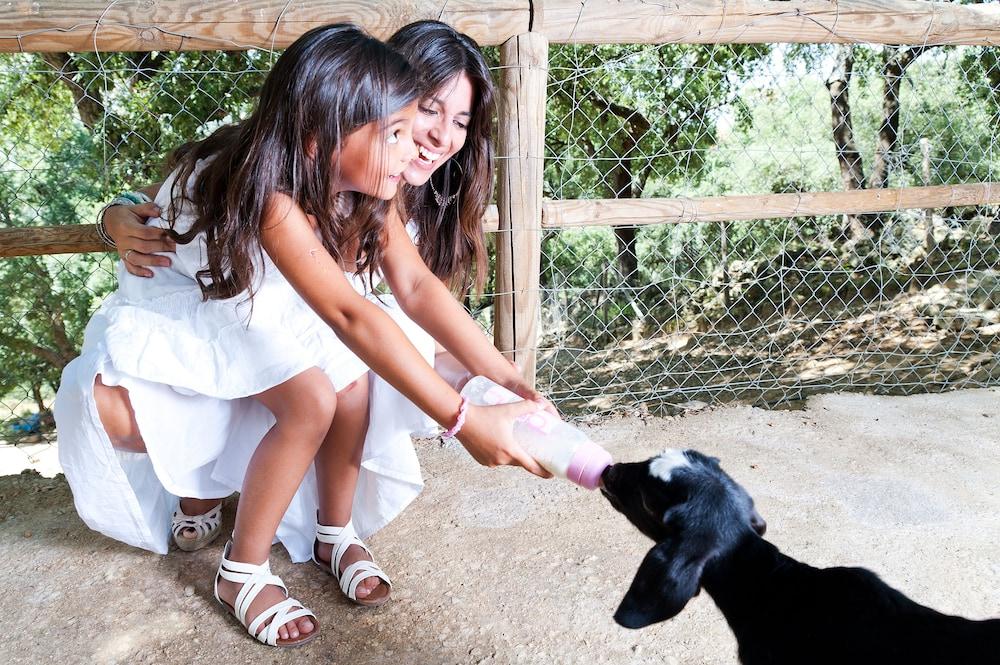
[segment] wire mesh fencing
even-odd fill
[[[9,228],[93,223],[98,209],[118,192],[161,180],[163,159],[171,149],[187,141],[206,136],[217,127],[246,115],[275,55],[267,51],[169,53],[57,53],[0,55],[0,225]],[[0,290],[4,303],[0,320],[0,397],[0,441],[18,445],[25,455],[34,455],[54,437],[50,408],[62,367],[78,354],[87,320],[116,283],[114,254],[94,253],[0,258]]]
[[[998,226],[995,208],[954,208],[883,213],[715,222],[547,230],[543,231],[538,382],[569,414],[638,406],[670,411],[675,405],[736,399],[773,406],[817,391],[862,389],[901,394],[998,383]],[[758,45],[694,46],[674,45],[554,46],[550,50],[544,195],[553,200],[671,197],[862,190],[932,184],[988,183],[997,179],[996,137],[1000,84],[995,48]],[[172,148],[245,116],[276,54],[269,50],[239,52],[0,54],[0,212],[3,228],[87,223],[116,192],[160,179],[163,156]],[[41,446],[52,435],[49,409],[61,368],[78,352],[88,318],[115,283],[114,254],[78,254],[0,259],[0,367],[0,440]],[[484,325],[490,322],[490,293],[472,305]]]
[[[897,394],[996,384],[1000,376],[997,209],[987,206],[748,221],[700,222],[548,231],[543,244],[543,331],[539,346],[539,380],[563,406],[587,412],[634,406],[669,412],[685,405],[731,400],[777,406],[820,391],[861,390]],[[546,194],[554,199],[618,199],[800,193],[993,182],[998,174],[996,125],[1000,75],[995,48],[840,45],[697,45],[553,46],[547,123]]]

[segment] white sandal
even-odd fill
[[[271,573],[268,560],[259,565],[233,561],[228,558],[233,542],[229,541],[224,550],[223,557],[215,581],[215,597],[247,630],[249,634],[262,643],[279,647],[295,647],[300,646],[314,639],[319,633],[319,624],[314,613],[307,609],[295,599],[289,596],[287,589],[279,577]],[[261,591],[268,585],[279,586],[285,593],[285,599],[260,612],[248,625],[246,615],[251,605]],[[295,639],[281,639],[278,633],[279,628],[289,622],[307,616],[311,618],[314,625],[314,630]],[[219,596],[218,586],[220,578],[243,585],[236,598],[236,607],[231,606]],[[258,633],[261,625],[271,617],[271,622]]]
[[[192,552],[202,548],[214,541],[221,531],[222,517],[222,502],[204,514],[192,516],[186,515],[179,506],[173,513],[171,528],[175,544],[182,550]],[[193,538],[188,538],[181,535],[186,529],[193,529],[197,535]]]
[[[374,561],[360,560],[348,566],[343,572],[339,573],[342,557],[350,546],[355,545],[360,547],[373,559],[372,553],[362,540],[358,538],[351,521],[343,527],[316,524],[316,538],[313,549],[313,562],[322,569],[336,578],[342,591],[351,601],[364,606],[380,606],[390,599],[391,580]],[[356,594],[357,588],[362,581],[377,576],[386,586],[386,593],[378,598],[358,598]],[[334,544],[331,563],[323,562],[317,557],[318,543]]]

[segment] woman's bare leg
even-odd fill
[[[106,386],[102,381],[102,375],[97,374],[94,384],[94,396],[98,413],[102,424],[113,446],[118,449],[127,451],[145,453],[146,449],[136,421],[127,390],[120,386]]]
[[[108,386],[102,383],[102,376],[97,374],[94,384],[94,397],[101,422],[113,446],[117,449],[131,452],[146,453],[146,448],[134,415],[127,389],[120,386]],[[221,498],[198,499],[185,497],[180,499],[180,510],[190,516],[205,514],[222,502]],[[199,537],[195,529],[183,529],[178,537],[192,539]]]
[[[433,364],[435,370],[443,379],[457,391],[460,391],[465,384],[471,377],[469,371],[451,354],[438,345],[436,348]]]

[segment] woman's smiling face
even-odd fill
[[[403,177],[409,185],[420,186],[427,182],[434,171],[462,148],[466,141],[468,125],[471,119],[473,100],[473,86],[468,76],[464,72],[455,76],[430,95],[419,102],[416,117],[413,123],[412,137],[418,152],[417,156],[403,172]]]

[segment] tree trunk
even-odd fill
[[[883,94],[882,121],[879,128],[877,144],[869,186],[872,190],[889,187],[889,178],[895,156],[898,153],[901,85],[906,68],[929,47],[885,47],[885,58],[883,68]],[[886,214],[871,215],[872,222],[868,226],[876,238],[880,235],[884,226]]]
[[[41,390],[41,385],[38,383],[32,383],[32,394],[37,406],[37,412],[40,414],[44,414],[47,410]]]
[[[631,287],[638,285],[638,261],[636,249],[636,227],[613,227],[617,243],[619,271],[624,282]],[[629,199],[634,198],[633,177],[630,158],[623,158],[615,164],[613,176],[614,198]]]
[[[841,45],[839,49],[839,57],[837,67],[826,82],[831,100],[832,124],[833,137],[844,190],[851,191],[865,189],[865,180],[863,162],[854,138],[849,95],[849,87],[853,71],[854,57],[852,45]],[[859,239],[865,235],[867,225],[863,215],[847,215],[843,236],[853,239]]]
[[[42,58],[51,66],[59,80],[68,88],[72,95],[81,120],[86,127],[93,133],[98,126],[104,114],[104,106],[98,91],[85,89],[76,79],[80,75],[71,54],[51,52],[42,54]]]

